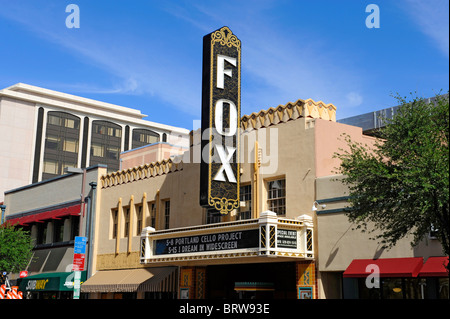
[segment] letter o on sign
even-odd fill
[[[236,106],[232,101],[225,99],[219,99],[215,105],[215,127],[218,133],[224,136],[234,136],[237,131],[237,110]],[[230,110],[229,114],[230,120],[230,127],[228,131],[224,131],[223,124],[223,104],[227,102],[230,106]]]

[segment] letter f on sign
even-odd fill
[[[234,58],[222,55],[218,55],[217,58],[217,88],[224,89],[224,75],[226,75],[230,77],[232,77],[232,70],[230,69],[226,69],[225,71],[225,60],[234,66],[236,66],[236,58]]]

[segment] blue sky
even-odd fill
[[[265,0],[190,1],[58,0],[0,0],[0,89],[21,82],[141,110],[148,120],[192,129],[193,121],[200,119],[201,105],[202,37],[224,25],[228,26],[242,41],[241,116],[299,99],[312,99],[335,104],[339,119],[396,105],[396,100],[390,95],[397,92],[404,97],[412,91],[423,97],[433,96],[441,90],[448,92],[449,85],[449,0],[443,0],[374,0],[370,1],[350,0],[335,1]],[[66,5],[76,3],[80,10],[80,28],[67,28],[65,22],[67,16]],[[367,16],[366,5],[377,4],[380,10],[380,28],[367,28],[365,22]]]

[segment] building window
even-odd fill
[[[46,142],[45,147],[48,149],[54,150],[58,150],[59,148],[60,138],[58,137],[51,136],[47,136],[46,138]]]
[[[207,210],[206,215],[206,224],[220,223],[222,218],[222,217],[219,211],[213,208],[211,208]]]
[[[136,231],[136,235],[138,236],[140,235],[142,231],[143,219],[143,212],[142,205],[138,205],[137,207],[136,205],[136,210],[135,210],[137,215],[137,219],[136,227],[137,225]]]
[[[64,142],[63,147],[63,151],[69,152],[78,153],[78,140],[69,139],[65,139]]]
[[[156,229],[156,203],[154,202],[152,203],[150,203],[150,223],[151,227]]]
[[[165,229],[169,229],[170,223],[170,201],[168,200],[164,202],[165,204],[164,209],[164,213]]]
[[[37,235],[36,242],[37,245],[41,244],[45,244],[46,242],[48,224],[49,223],[44,221],[43,223],[38,223]]]
[[[118,147],[107,146],[106,149],[106,158],[115,160],[119,160],[119,156],[120,150]]]
[[[74,162],[58,162],[54,161],[46,160],[44,162],[43,173],[50,175],[60,175],[64,170],[64,168],[69,167],[76,167],[77,164]]]
[[[268,184],[268,202],[267,200],[269,210],[274,212],[278,215],[286,215],[286,198],[285,179],[278,179],[280,180],[269,181]]]
[[[114,210],[112,210],[112,220],[113,224],[112,231],[112,237],[113,239],[117,238],[118,228],[118,210],[116,209]]]
[[[251,213],[251,208],[252,210],[251,204],[252,200],[251,189],[251,185],[245,185],[240,187],[240,200],[241,202],[245,202],[245,207],[240,207],[239,211],[238,220],[250,219],[252,214]]]
[[[70,240],[75,240],[75,237],[80,235],[80,216],[70,216]]]
[[[47,123],[51,125],[60,126],[61,126],[61,118],[59,116],[53,115],[49,113],[48,118],[48,119]]]
[[[359,299],[422,299],[422,297],[427,297],[426,281],[422,278],[385,278],[381,277],[379,282],[380,288],[376,289],[367,287],[365,278],[357,278]],[[421,296],[423,292],[425,296]]]
[[[91,155],[94,156],[99,157],[103,157],[104,155],[104,149],[102,145],[92,144],[91,147]]]
[[[146,129],[135,129],[133,130],[132,139],[132,148],[135,148],[154,143],[159,142],[159,134],[150,130]]]
[[[44,180],[64,174],[63,169],[68,166],[77,167],[79,149],[80,125],[80,118],[69,113],[53,111],[48,111],[46,131],[44,153],[44,164],[42,178]]]
[[[78,128],[78,124],[79,122],[74,121],[76,120],[70,119],[65,119],[64,124],[65,124],[64,126],[68,128]]]
[[[64,237],[64,219],[60,219],[58,220],[54,220],[53,223],[53,242],[62,242]]]
[[[121,126],[107,121],[99,121],[97,120],[92,122],[91,149],[90,166],[98,164],[104,164],[108,166],[108,172],[115,171],[120,168],[119,155],[121,150],[122,140],[121,141],[122,134],[122,130]]]
[[[129,235],[130,216],[130,208],[124,208],[124,216],[125,224],[124,222],[125,227],[124,232],[124,237],[128,237]]]
[[[58,174],[58,163],[55,161],[51,161],[48,160],[44,161],[44,166],[43,171],[44,173],[53,174]]]

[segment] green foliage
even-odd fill
[[[387,249],[394,246],[398,240],[408,235],[413,235],[412,245],[418,244],[433,229],[437,231],[436,235],[441,242],[446,255],[450,254],[449,241],[450,223],[449,212],[449,97],[437,96],[435,103],[427,103],[425,99],[417,98],[407,102],[405,98],[397,97],[400,105],[393,119],[384,119],[387,123],[386,127],[378,132],[380,138],[372,148],[352,141],[349,136],[345,137],[350,150],[334,154],[343,162],[338,172],[344,175],[344,183],[349,186],[352,209],[348,211],[349,220],[356,223],[360,229],[376,234],[373,238],[381,241]]]
[[[21,229],[15,229],[15,227],[6,223],[0,225],[0,271],[4,271],[12,273],[24,270],[31,258],[33,245],[32,240],[28,232]]]

